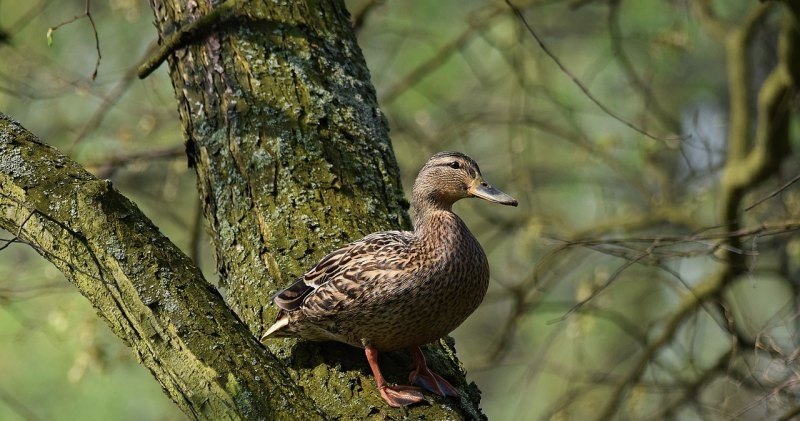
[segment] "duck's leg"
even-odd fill
[[[398,407],[410,405],[416,403],[423,402],[424,398],[418,387],[409,386],[388,386],[381,373],[378,363],[378,351],[368,345],[365,349],[367,359],[374,376],[381,395],[388,404],[393,407]]]
[[[414,361],[415,366],[409,376],[409,381],[413,384],[419,385],[432,392],[442,396],[446,396],[459,397],[459,391],[442,377],[432,371],[427,367],[424,355],[419,347],[413,347],[408,349]]]

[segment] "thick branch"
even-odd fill
[[[757,110],[757,124],[752,148],[748,152],[746,144],[750,136],[745,132],[734,132],[733,128],[746,129],[745,123],[735,123],[734,118],[749,120],[749,114],[740,115],[731,113],[731,130],[728,142],[730,149],[722,181],[722,218],[732,229],[736,229],[741,197],[745,190],[764,180],[776,172],[789,151],[788,127],[790,111],[790,98],[797,93],[797,82],[800,71],[800,54],[796,51],[800,45],[796,19],[787,17],[779,42],[779,63],[764,82],[759,91]],[[740,88],[746,90],[746,85]]]
[[[746,154],[749,143],[751,125],[749,115],[750,98],[749,93],[751,69],[751,62],[748,55],[753,36],[758,26],[766,16],[771,4],[762,3],[755,6],[740,27],[729,31],[725,39],[725,44],[727,59],[729,103],[728,152],[728,162],[742,160]]]
[[[97,179],[59,152],[42,143],[18,124],[0,113],[0,226],[17,235],[60,269],[90,302],[118,336],[128,343],[141,361],[153,374],[170,397],[191,417],[209,419],[238,418],[289,419],[294,411],[301,411],[308,416],[322,418],[311,403],[291,382],[281,364],[262,347],[228,308],[216,290],[205,281],[199,269],[146,218],[136,206],[114,189],[108,181]]]

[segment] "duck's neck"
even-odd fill
[[[452,204],[436,202],[423,202],[419,200],[415,200],[412,204],[414,210],[413,215],[415,234],[419,237],[426,238],[430,240],[441,239],[452,231],[458,231],[460,227],[463,223],[457,215],[452,212]]]

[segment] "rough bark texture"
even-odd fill
[[[211,33],[191,35],[193,43],[169,56],[170,71],[187,140],[187,151],[198,176],[199,189],[215,247],[219,272],[228,303],[255,335],[260,333],[274,320],[276,309],[270,305],[270,296],[304,272],[310,265],[337,246],[374,231],[411,227],[385,120],[380,112],[365,63],[351,27],[350,18],[341,1],[302,1],[228,2],[216,7],[208,2],[152,1],[160,37],[165,40],[210,13],[220,16]],[[436,404],[404,410],[389,409],[379,396],[361,350],[337,344],[311,344],[288,340],[270,342],[269,347],[291,371],[292,378],[328,416],[356,420],[371,415],[393,418],[466,419],[481,418],[478,387],[468,385],[450,343],[427,348],[430,364],[463,391],[461,400],[431,398]],[[382,360],[390,381],[406,382],[408,360],[405,356],[388,354]]]
[[[325,418],[289,378],[283,364],[262,347],[225,304],[215,289],[205,281],[196,266],[145,217],[134,204],[117,192],[108,181],[95,178],[70,159],[44,144],[16,123],[0,113],[0,227],[13,233],[58,267],[92,304],[117,335],[128,343],[142,363],[149,369],[168,395],[191,418],[212,419],[244,418],[261,419],[297,419],[299,413],[304,420]]]

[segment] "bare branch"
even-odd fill
[[[157,149],[151,149],[130,153],[111,156],[86,164],[87,169],[96,171],[96,176],[100,178],[109,178],[121,168],[141,162],[151,162],[161,160],[172,160],[186,157],[185,146],[181,145]]]
[[[368,0],[359,10],[353,13],[352,20],[352,24],[353,30],[357,33],[362,29],[368,18],[375,8],[382,5],[384,2],[384,0]]]
[[[96,60],[94,69],[91,76],[92,81],[96,79],[101,59],[100,43],[96,25],[93,17],[91,13],[90,0],[85,0],[84,7],[84,13],[80,15],[77,15],[72,18],[62,22],[48,29],[47,36],[48,40],[48,44],[52,44],[52,37],[54,32],[66,25],[74,22],[80,19],[86,18],[89,20],[94,36],[96,55]]]
[[[22,222],[19,226],[15,235],[12,239],[7,239],[9,240],[4,239],[0,240],[6,242],[0,247],[0,252],[9,246],[14,243],[21,242],[20,236],[25,225],[35,213],[32,210],[28,215]]]
[[[393,102],[406,91],[420,82],[428,75],[432,73],[446,63],[455,53],[463,48],[470,42],[483,30],[492,22],[494,18],[500,15],[501,9],[495,6],[491,6],[485,13],[479,13],[480,18],[472,22],[469,27],[453,40],[447,43],[437,50],[430,58],[419,65],[409,72],[398,81],[388,88],[384,90],[378,101],[384,106]]]
[[[0,387],[0,400],[9,408],[15,413],[23,419],[27,421],[35,421],[40,419],[33,410],[15,398],[8,392]]]
[[[225,24],[235,17],[238,4],[236,0],[231,0],[222,3],[215,7],[208,13],[203,15],[196,20],[181,28],[174,31],[171,36],[163,41],[156,53],[144,62],[138,69],[138,77],[143,80],[154,71],[167,59],[169,55],[209,35],[209,33],[220,26]]]
[[[795,183],[800,180],[800,175],[797,175],[789,181],[784,184],[766,196],[758,200],[749,206],[744,209],[745,212],[749,211],[768,200],[772,198],[781,193],[790,187]]]

